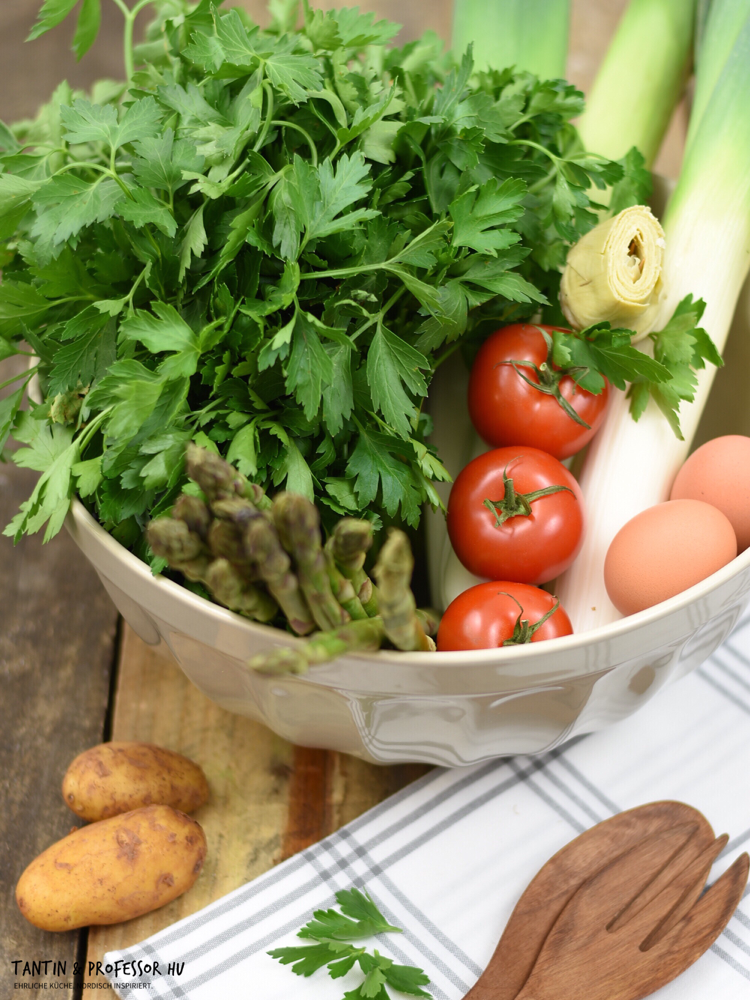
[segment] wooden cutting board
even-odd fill
[[[424,764],[382,768],[339,753],[293,747],[257,722],[223,711],[196,689],[174,663],[153,651],[125,626],[117,681],[111,739],[148,741],[173,749],[199,762],[206,772],[211,791],[211,801],[194,814],[205,830],[208,843],[207,863],[191,891],[162,909],[121,925],[89,929],[86,982],[105,981],[95,970],[105,952],[135,944],[268,870],[272,866],[329,834],[429,770]]]

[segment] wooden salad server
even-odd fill
[[[726,834],[696,856],[682,826],[649,836],[586,881],[569,901],[546,938],[533,970],[516,1000],[641,1000],[677,977],[711,946],[733,915],[746,886],[750,860],[745,853],[701,896],[710,867],[727,842]]]
[[[566,845],[543,866],[520,897],[487,968],[479,980],[466,996],[466,1000],[514,1000],[524,985],[538,957],[547,936],[566,905],[579,888],[613,859],[653,834],[678,827],[682,828],[682,837],[695,857],[714,842],[714,832],[705,817],[692,807],[680,802],[661,801],[644,805],[621,813],[594,826]]]

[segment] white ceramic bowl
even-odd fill
[[[263,722],[283,737],[300,744],[343,751],[377,763],[424,762],[456,767],[504,755],[541,753],[578,734],[598,730],[633,713],[663,686],[697,668],[726,638],[750,601],[750,549],[695,587],[655,607],[589,632],[525,646],[463,652],[354,654],[314,668],[303,677],[262,677],[245,666],[250,656],[267,648],[301,641],[284,632],[252,622],[207,601],[163,577],[153,577],[148,567],[116,542],[76,500],[67,519],[67,529],[96,570],[122,616],[147,644],[166,647],[193,683],[221,707]],[[750,280],[742,293],[725,353],[726,367],[718,372],[694,445],[723,433],[750,434],[750,395],[746,381],[750,365]],[[472,433],[465,404],[466,375],[460,365],[443,366],[431,390],[438,446],[449,468],[456,474],[471,447]],[[434,594],[445,529],[442,515],[428,514],[429,567]],[[656,177],[655,210],[658,215],[672,184]]]
[[[228,710],[262,721],[281,736],[300,744],[343,751],[377,763],[425,762],[458,767],[501,755],[541,753],[579,733],[600,729],[631,714],[660,688],[700,665],[730,632],[750,599],[750,550],[700,584],[651,609],[591,632],[500,650],[440,653],[380,653],[347,656],[314,668],[302,677],[265,677],[245,666],[249,655],[270,647],[299,641],[278,630],[250,622],[195,595],[170,580],[152,576],[148,567],[116,542],[76,500],[68,520],[68,530],[94,566],[120,613],[146,643],[165,644],[187,675],[210,698]]]
[[[153,576],[147,566],[122,547],[75,500],[67,522],[68,530],[95,568],[121,614],[146,643],[166,646],[190,679],[210,698],[230,711],[262,721],[280,735],[298,744],[340,750],[380,764],[418,761],[458,767],[501,755],[542,753],[577,734],[600,729],[633,713],[663,686],[699,666],[729,634],[750,599],[750,549],[702,583],[653,608],[598,629],[537,644],[495,650],[442,653],[379,653],[346,656],[315,668],[303,677],[266,677],[247,669],[248,657],[266,648],[300,641],[279,630],[251,622],[202,599],[169,580]],[[750,294],[745,289],[726,351],[727,366],[719,373],[696,443],[721,433],[750,433],[750,395],[742,381],[750,367]],[[439,386],[437,404],[456,416],[446,423],[458,424],[464,411],[461,381],[455,370]],[[430,522],[431,545],[440,545],[440,520]]]

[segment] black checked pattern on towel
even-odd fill
[[[315,904],[315,908],[335,905],[335,892],[340,888],[366,885],[389,922],[400,923],[369,883],[375,877],[411,918],[397,946],[388,934],[387,950],[398,963],[422,965],[430,974],[438,973],[458,990],[465,994],[482,969],[400,890],[388,874],[390,869],[465,817],[522,783],[568,825],[573,836],[622,809],[577,768],[567,755],[589,737],[582,736],[537,758],[515,758],[490,762],[471,769],[468,773],[452,772],[450,783],[429,794],[430,786],[440,782],[446,773],[438,769],[401,791],[345,827],[207,909],[158,934],[150,941],[107,958],[161,962],[159,948],[174,944],[200,929],[205,935],[199,945],[179,956],[189,970],[192,961],[204,959],[220,946],[237,939],[238,949],[197,976],[181,981],[163,974],[156,982],[146,976],[133,982],[154,982],[148,996],[187,1000],[194,990],[300,928],[310,916],[310,908],[294,909],[294,904],[323,883],[331,887],[330,898]],[[745,713],[750,713],[750,658],[739,645],[743,634],[750,650],[750,616],[744,618],[728,641],[694,675]],[[712,951],[741,977],[750,982],[750,935],[740,936],[736,930],[750,927],[750,917],[743,910],[750,888],[736,914]],[[311,877],[243,920],[212,933],[232,911],[272,886],[283,892],[283,884],[308,865]],[[442,817],[379,860],[371,853],[433,814]],[[414,809],[360,840],[356,835],[376,822],[387,822],[389,813],[418,792],[421,799]],[[253,927],[288,910],[293,914],[281,924],[276,923],[262,938],[246,943]],[[732,839],[721,856],[732,855],[750,841],[750,828]],[[451,800],[468,795],[477,784],[486,787],[457,808],[451,808]],[[436,1000],[447,1000],[447,994],[433,983],[432,990]],[[120,989],[122,997],[144,996],[142,990]]]

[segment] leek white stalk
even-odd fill
[[[533,73],[543,79],[560,78],[565,76],[570,16],[570,0],[467,0],[454,0],[454,16],[452,40],[454,54],[461,55],[472,42],[475,65],[478,70],[499,69],[511,66]]]
[[[579,122],[578,127],[585,149],[618,160],[634,145],[638,148],[649,166],[653,163],[688,75],[696,6],[696,0],[632,0],[621,20],[587,100],[586,109]]]
[[[722,351],[739,294],[750,263],[750,16],[745,21],[722,71],[701,64],[697,72],[713,74],[717,82],[702,115],[664,219],[666,250],[663,278],[666,294],[656,330],[666,323],[678,302],[689,293],[706,300],[706,309],[701,324]],[[652,401],[638,423],[632,421],[624,395],[616,392],[605,423],[591,445],[580,476],[588,513],[587,532],[582,551],[570,570],[558,582],[557,593],[577,632],[587,630],[620,618],[607,596],[603,579],[604,558],[611,539],[627,521],[641,511],[668,498],[673,478],[686,456],[716,370],[709,366],[699,373],[695,401],[679,408],[684,440],[679,442]]]

